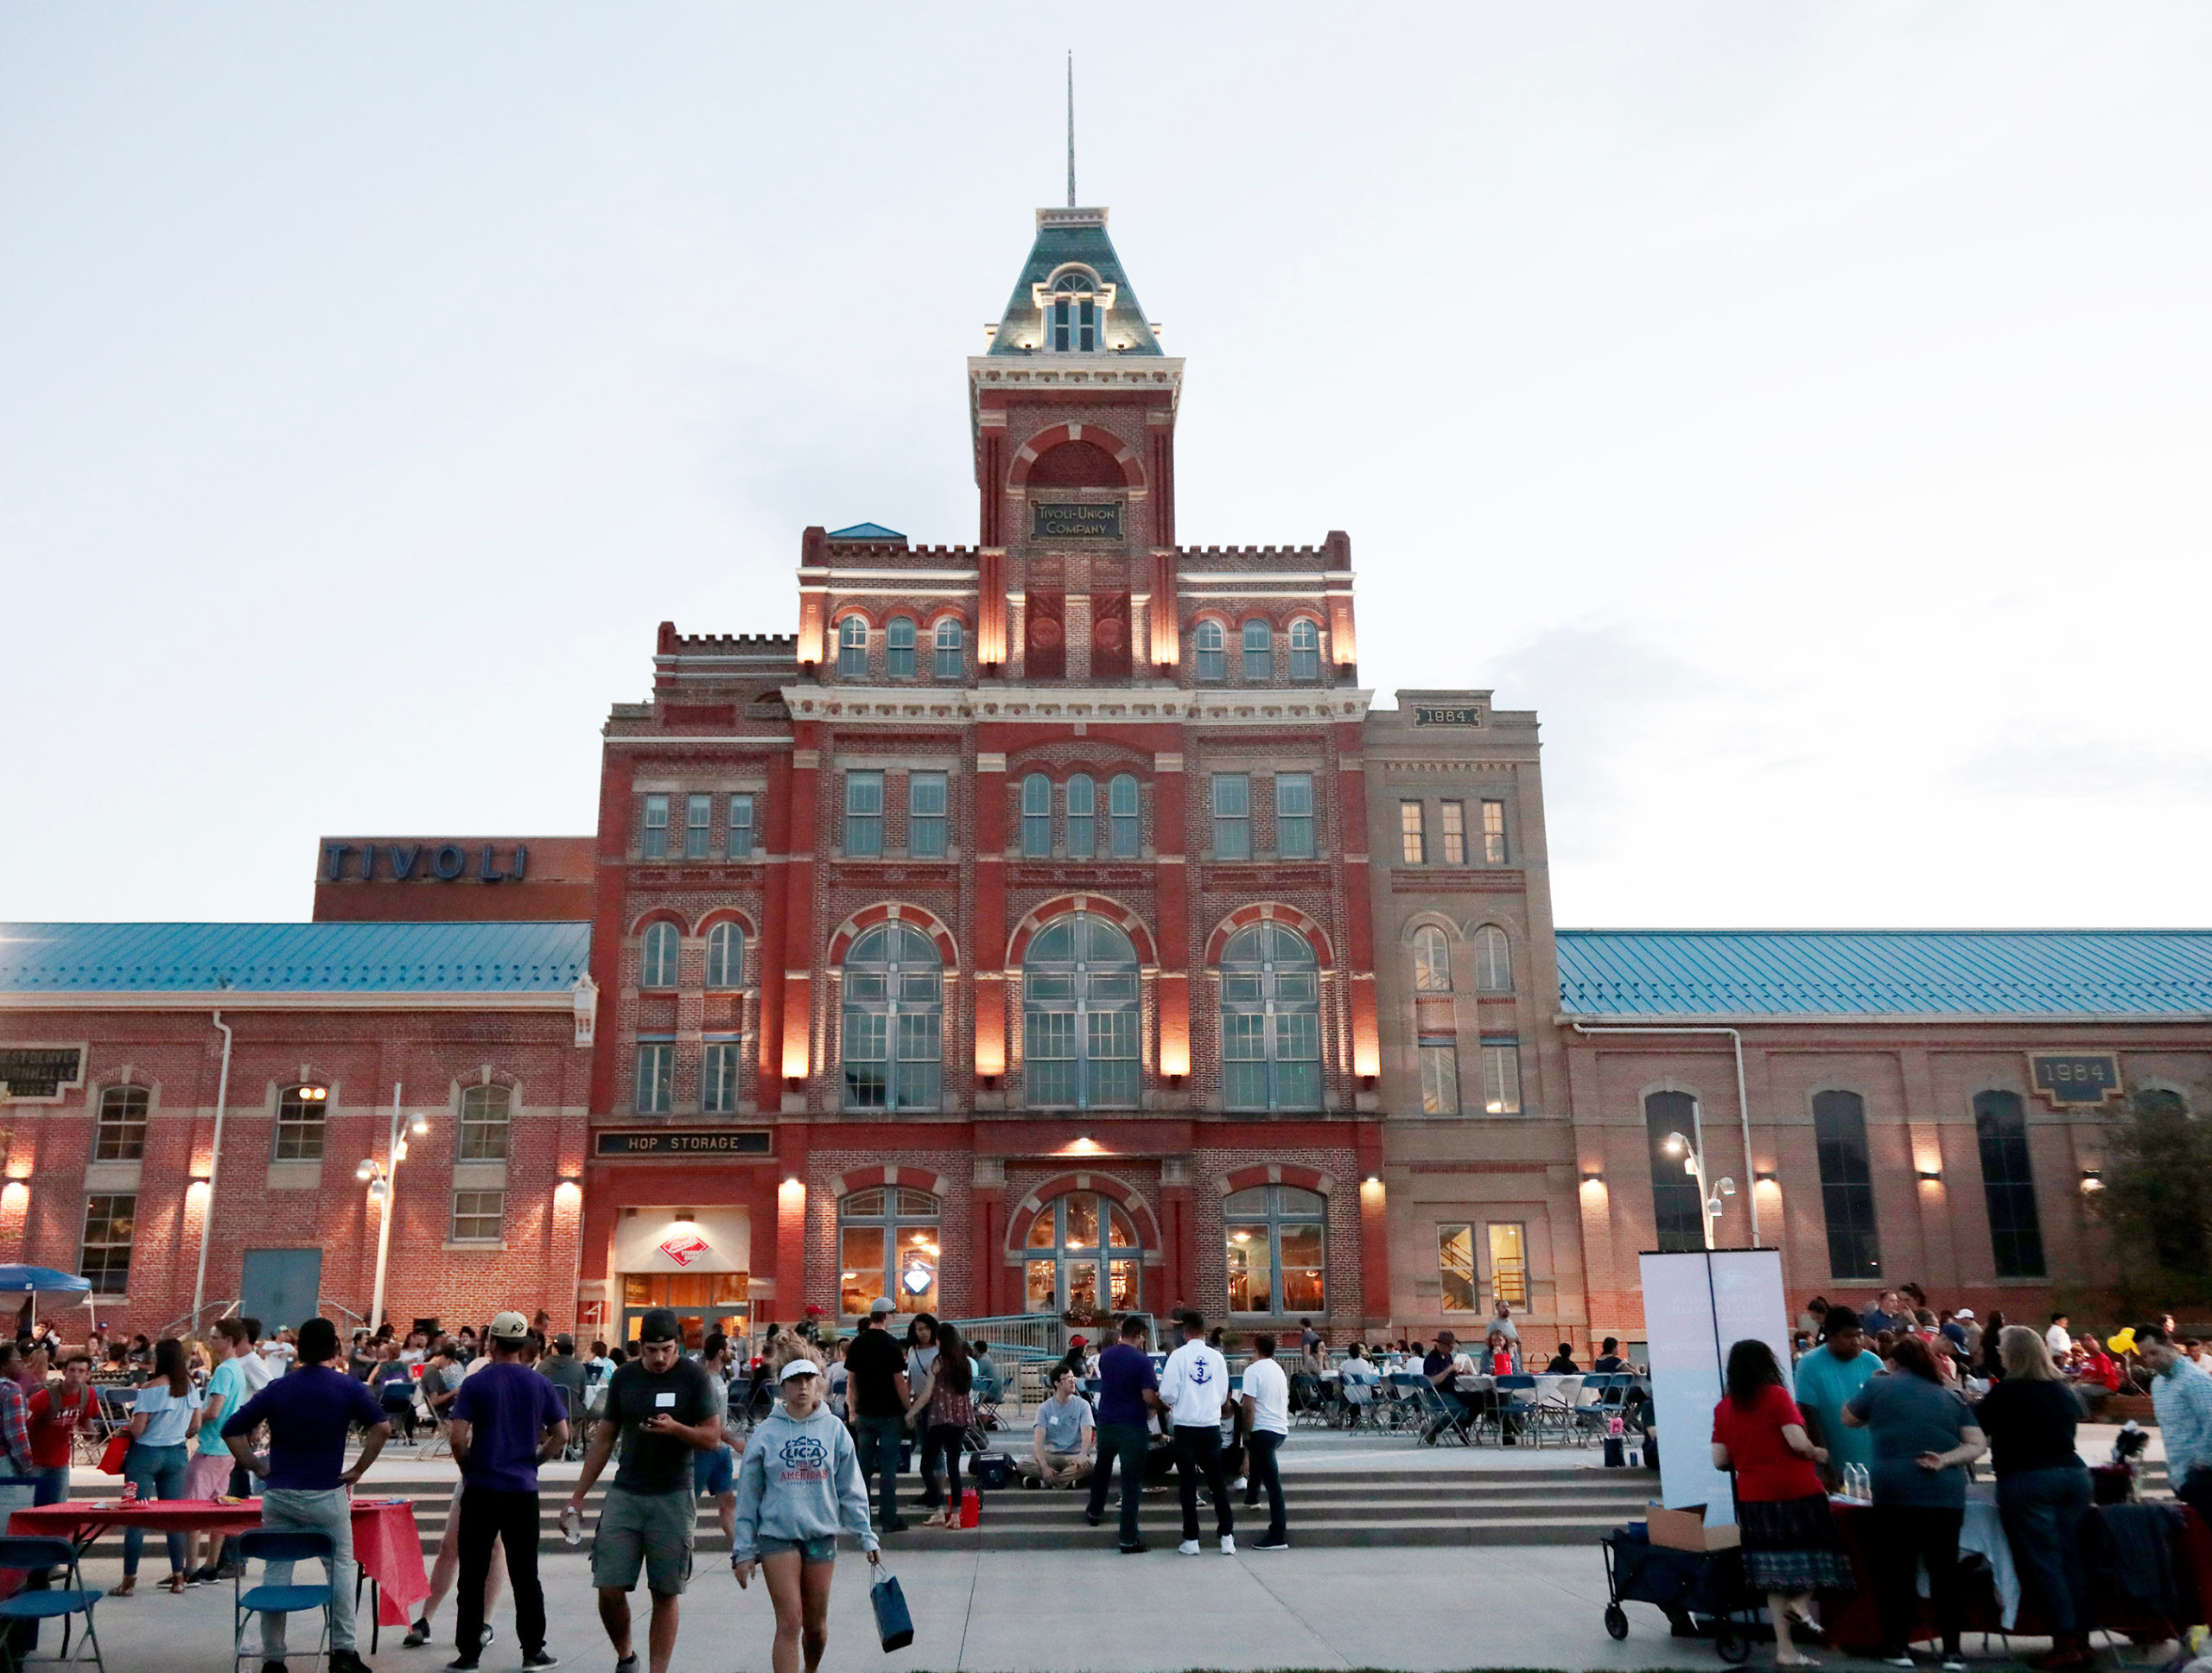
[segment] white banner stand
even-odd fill
[[[1641,1274],[1662,1473],[1662,1501],[1669,1510],[1706,1504],[1707,1526],[1733,1524],[1735,1517],[1731,1477],[1712,1466],[1710,1446],[1713,1409],[1721,1396],[1727,1353],[1735,1342],[1752,1337],[1767,1342],[1787,1378],[1789,1366],[1788,1322],[1780,1255],[1775,1249],[1641,1255]]]

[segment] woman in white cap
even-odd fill
[[[872,1565],[880,1562],[879,1542],[870,1523],[868,1501],[850,1433],[825,1407],[826,1380],[805,1343],[793,1333],[783,1332],[770,1345],[768,1358],[776,1372],[781,1401],[753,1431],[739,1467],[731,1567],[741,1588],[747,1587],[756,1566],[766,1579],[776,1616],[772,1673],[796,1673],[818,1666],[826,1646],[829,1604],[840,1530],[857,1536]]]

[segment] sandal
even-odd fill
[[[111,1598],[129,1598],[135,1593],[136,1576],[126,1576],[119,1584],[110,1589],[107,1595]]]
[[[181,1572],[175,1572],[162,1583],[162,1587],[172,1595],[181,1596],[187,1591],[188,1581],[186,1574]]]

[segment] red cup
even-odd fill
[[[963,1490],[960,1517],[960,1526],[964,1529],[973,1529],[978,1527],[980,1520],[981,1496],[977,1489],[969,1488]]]
[[[139,1484],[133,1482],[126,1482],[123,1486],[121,1498],[124,1504],[136,1503],[139,1496]]]

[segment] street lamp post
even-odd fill
[[[395,1206],[394,1189],[397,1167],[407,1157],[407,1133],[420,1135],[429,1132],[429,1120],[419,1112],[406,1123],[401,1111],[401,1085],[396,1081],[389,1125],[385,1165],[380,1166],[373,1157],[363,1159],[357,1168],[357,1178],[369,1185],[369,1198],[380,1205],[380,1219],[373,1296],[367,1323],[372,1333],[381,1321],[384,1307],[390,1237]]]
[[[1684,1157],[1684,1171],[1698,1181],[1704,1249],[1714,1249],[1714,1225],[1725,1211],[1722,1198],[1735,1195],[1737,1187],[1732,1177],[1724,1177],[1714,1185],[1707,1174],[1702,1142],[1701,1112],[1699,1101],[1692,1098],[1693,1136],[1688,1138],[1678,1131],[1669,1133],[1663,1145],[1669,1154]]]

